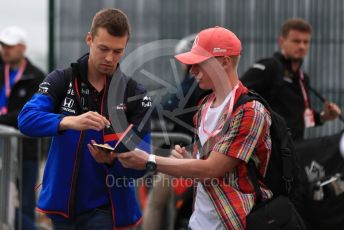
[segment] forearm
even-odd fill
[[[33,136],[37,137],[58,135],[58,127],[60,122],[64,115],[55,113],[54,107],[55,107],[53,102],[51,98],[47,96],[39,94],[35,94],[31,100],[27,102],[21,111],[18,116],[18,127],[21,132],[29,136]]]
[[[214,151],[213,150],[206,160],[186,159],[180,159],[155,156],[155,161],[158,171],[176,177],[181,177],[202,179],[217,178],[222,176],[226,173],[230,173],[236,166],[241,160],[235,158],[229,157],[221,153]],[[139,149],[136,149],[130,152],[122,153],[115,155],[121,163],[125,168],[141,169],[145,169],[147,162],[152,162],[154,158],[149,160],[149,154]]]
[[[58,129],[60,131],[69,130],[67,129],[72,129],[72,127],[75,122],[74,119],[75,121],[75,116],[66,116],[62,118],[59,124]]]
[[[30,136],[39,137],[50,136],[54,136],[59,134],[58,126],[60,122],[60,121],[63,117],[63,115],[59,114],[35,112],[33,112],[28,116],[23,115],[19,117],[18,122],[18,127],[23,134]]]

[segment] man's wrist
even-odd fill
[[[147,159],[147,163],[149,161],[156,163],[156,156],[153,154],[149,154]]]
[[[146,164],[146,171],[149,172],[155,172],[157,168],[156,160],[156,156],[153,154],[149,154],[148,157]]]
[[[69,129],[69,124],[72,117],[70,116],[66,116],[62,118],[59,124],[59,131],[63,131]]]
[[[325,111],[324,110],[320,112],[320,117],[319,115],[320,121],[321,123],[325,123],[326,122],[325,115]]]

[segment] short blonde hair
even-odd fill
[[[239,63],[240,59],[240,55],[236,56],[231,56],[229,57],[230,59],[231,66],[236,69],[238,68]]]

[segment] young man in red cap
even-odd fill
[[[194,211],[189,223],[189,229],[246,229],[246,217],[250,212],[255,202],[254,188],[249,181],[246,168],[247,163],[252,157],[263,177],[266,171],[271,150],[270,128],[271,120],[270,115],[261,103],[254,101],[247,103],[233,111],[233,106],[241,94],[246,93],[247,90],[238,79],[237,69],[241,51],[241,43],[234,33],[222,27],[215,27],[202,30],[196,38],[191,51],[175,56],[178,60],[187,65],[192,65],[190,72],[195,77],[201,89],[211,89],[213,92],[205,98],[201,104],[198,112],[195,116],[195,124],[198,132],[195,138],[201,145],[195,145],[193,154],[196,159],[182,159],[186,154],[186,150],[177,145],[172,153],[176,158],[171,158],[149,155],[143,151],[138,149],[134,151],[120,154],[112,153],[111,157],[119,159],[124,167],[152,170],[156,169],[163,173],[178,177],[184,177],[197,179],[197,189],[195,199]],[[263,198],[269,198],[273,195],[267,188],[261,187]],[[225,122],[231,119],[229,129],[223,133],[222,128]],[[94,157],[100,160],[104,153],[98,152],[93,152]]]

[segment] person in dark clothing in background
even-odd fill
[[[172,112],[175,110],[184,110],[177,115],[175,120],[171,120],[174,126],[172,132],[178,132],[190,135],[192,138],[194,134],[193,123],[193,117],[197,110],[197,105],[201,99],[205,96],[211,92],[208,90],[204,90],[200,89],[198,85],[196,80],[191,76],[190,71],[191,66],[187,65],[181,64],[183,76],[180,86],[175,86],[179,89],[177,92],[168,94],[163,97],[163,110],[171,111]],[[175,54],[179,54],[190,50],[194,40],[197,34],[193,34],[188,36],[181,39],[177,44],[175,48]]]
[[[0,44],[0,65],[3,65],[2,54],[2,48]]]
[[[320,112],[316,112],[312,109],[309,94],[310,81],[308,76],[304,71],[302,67],[303,60],[308,52],[310,44],[312,29],[310,24],[304,20],[296,18],[287,20],[283,25],[281,29],[281,33],[279,39],[280,52],[275,53],[272,57],[260,60],[251,67],[248,71],[244,73],[241,79],[244,85],[262,95],[268,102],[272,109],[284,117],[290,129],[294,140],[302,140],[304,136],[304,132],[305,128],[312,127],[316,125],[320,125],[327,121],[336,119],[341,114],[341,110],[336,104],[329,102],[324,103],[324,109]]]
[[[323,111],[319,112],[314,111],[311,105],[309,92],[310,86],[310,78],[304,71],[302,67],[303,61],[309,50],[312,31],[311,25],[303,19],[295,18],[288,20],[282,25],[280,35],[278,40],[281,52],[277,52],[271,57],[260,60],[256,63],[246,72],[242,75],[241,80],[245,86],[257,92],[265,98],[270,105],[272,109],[282,116],[286,121],[295,142],[303,141],[305,128],[321,125],[325,122],[336,119],[341,114],[341,110],[336,104],[329,102],[325,102]],[[300,169],[300,180],[303,181],[298,188],[298,196],[294,201],[296,208],[304,219],[308,229],[312,229],[311,225],[313,221],[308,215],[307,199],[307,177],[304,171]]]
[[[44,78],[44,73],[30,62],[28,58],[25,57],[26,43],[27,38],[26,34],[20,27],[8,27],[1,31],[0,38],[2,62],[0,60],[0,124],[18,128],[17,117],[22,107],[32,96],[38,89],[39,84]],[[34,212],[35,204],[35,192],[34,190],[38,174],[38,141],[35,139],[23,138],[23,149],[22,162],[22,173],[20,182],[22,187],[21,197],[22,215],[22,229],[36,229],[35,224]]]

